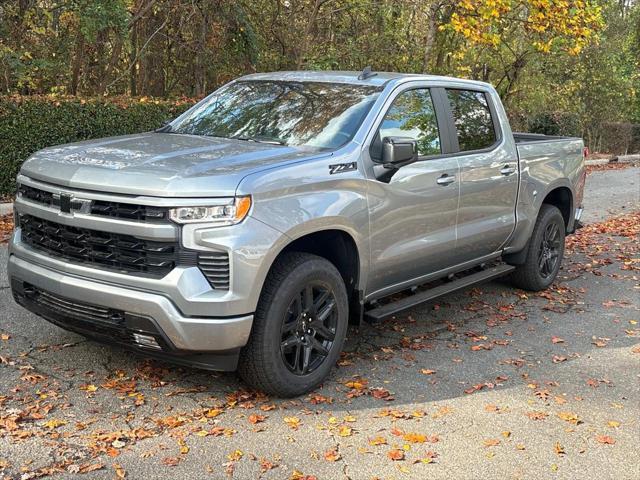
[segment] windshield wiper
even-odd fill
[[[254,137],[242,136],[234,136],[230,138],[239,140],[252,142],[269,144],[278,145],[286,145],[285,141],[272,137],[264,137],[258,136]]]

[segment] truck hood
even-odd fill
[[[147,133],[87,141],[47,148],[36,153],[23,164],[21,173],[31,178],[58,185],[81,189],[134,195],[172,197],[213,197],[234,195],[239,182],[248,174],[264,169],[309,158],[330,155],[329,153],[300,148],[211,137],[151,132]]]

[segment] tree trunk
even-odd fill
[[[428,70],[429,63],[435,42],[437,27],[437,19],[440,8],[440,2],[433,2],[430,6],[427,12],[427,30],[425,35],[422,68],[422,72],[427,72]]]
[[[77,95],[79,83],[79,79],[83,60],[85,42],[83,34],[79,30],[76,37],[75,57],[74,57],[70,90],[71,95]]]

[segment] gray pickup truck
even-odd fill
[[[565,237],[579,225],[585,173],[582,139],[512,133],[497,91],[485,83],[445,77],[365,72],[282,72],[249,75],[228,83],[158,131],[51,147],[36,153],[22,165],[15,204],[16,229],[11,241],[8,268],[13,295],[19,304],[61,327],[171,361],[216,370],[237,370],[248,385],[279,396],[297,396],[318,386],[330,372],[340,354],[349,324],[382,319],[449,292],[508,273],[517,287],[538,291],[553,283],[562,261]]]

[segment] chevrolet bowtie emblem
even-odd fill
[[[54,194],[54,205],[58,205],[62,214],[68,214],[81,213],[86,214],[90,213],[92,200],[76,198],[71,194],[62,193],[60,194]]]
[[[72,196],[67,194],[61,194],[60,197],[60,208],[61,212],[69,214],[70,212],[71,214],[72,202]]]

